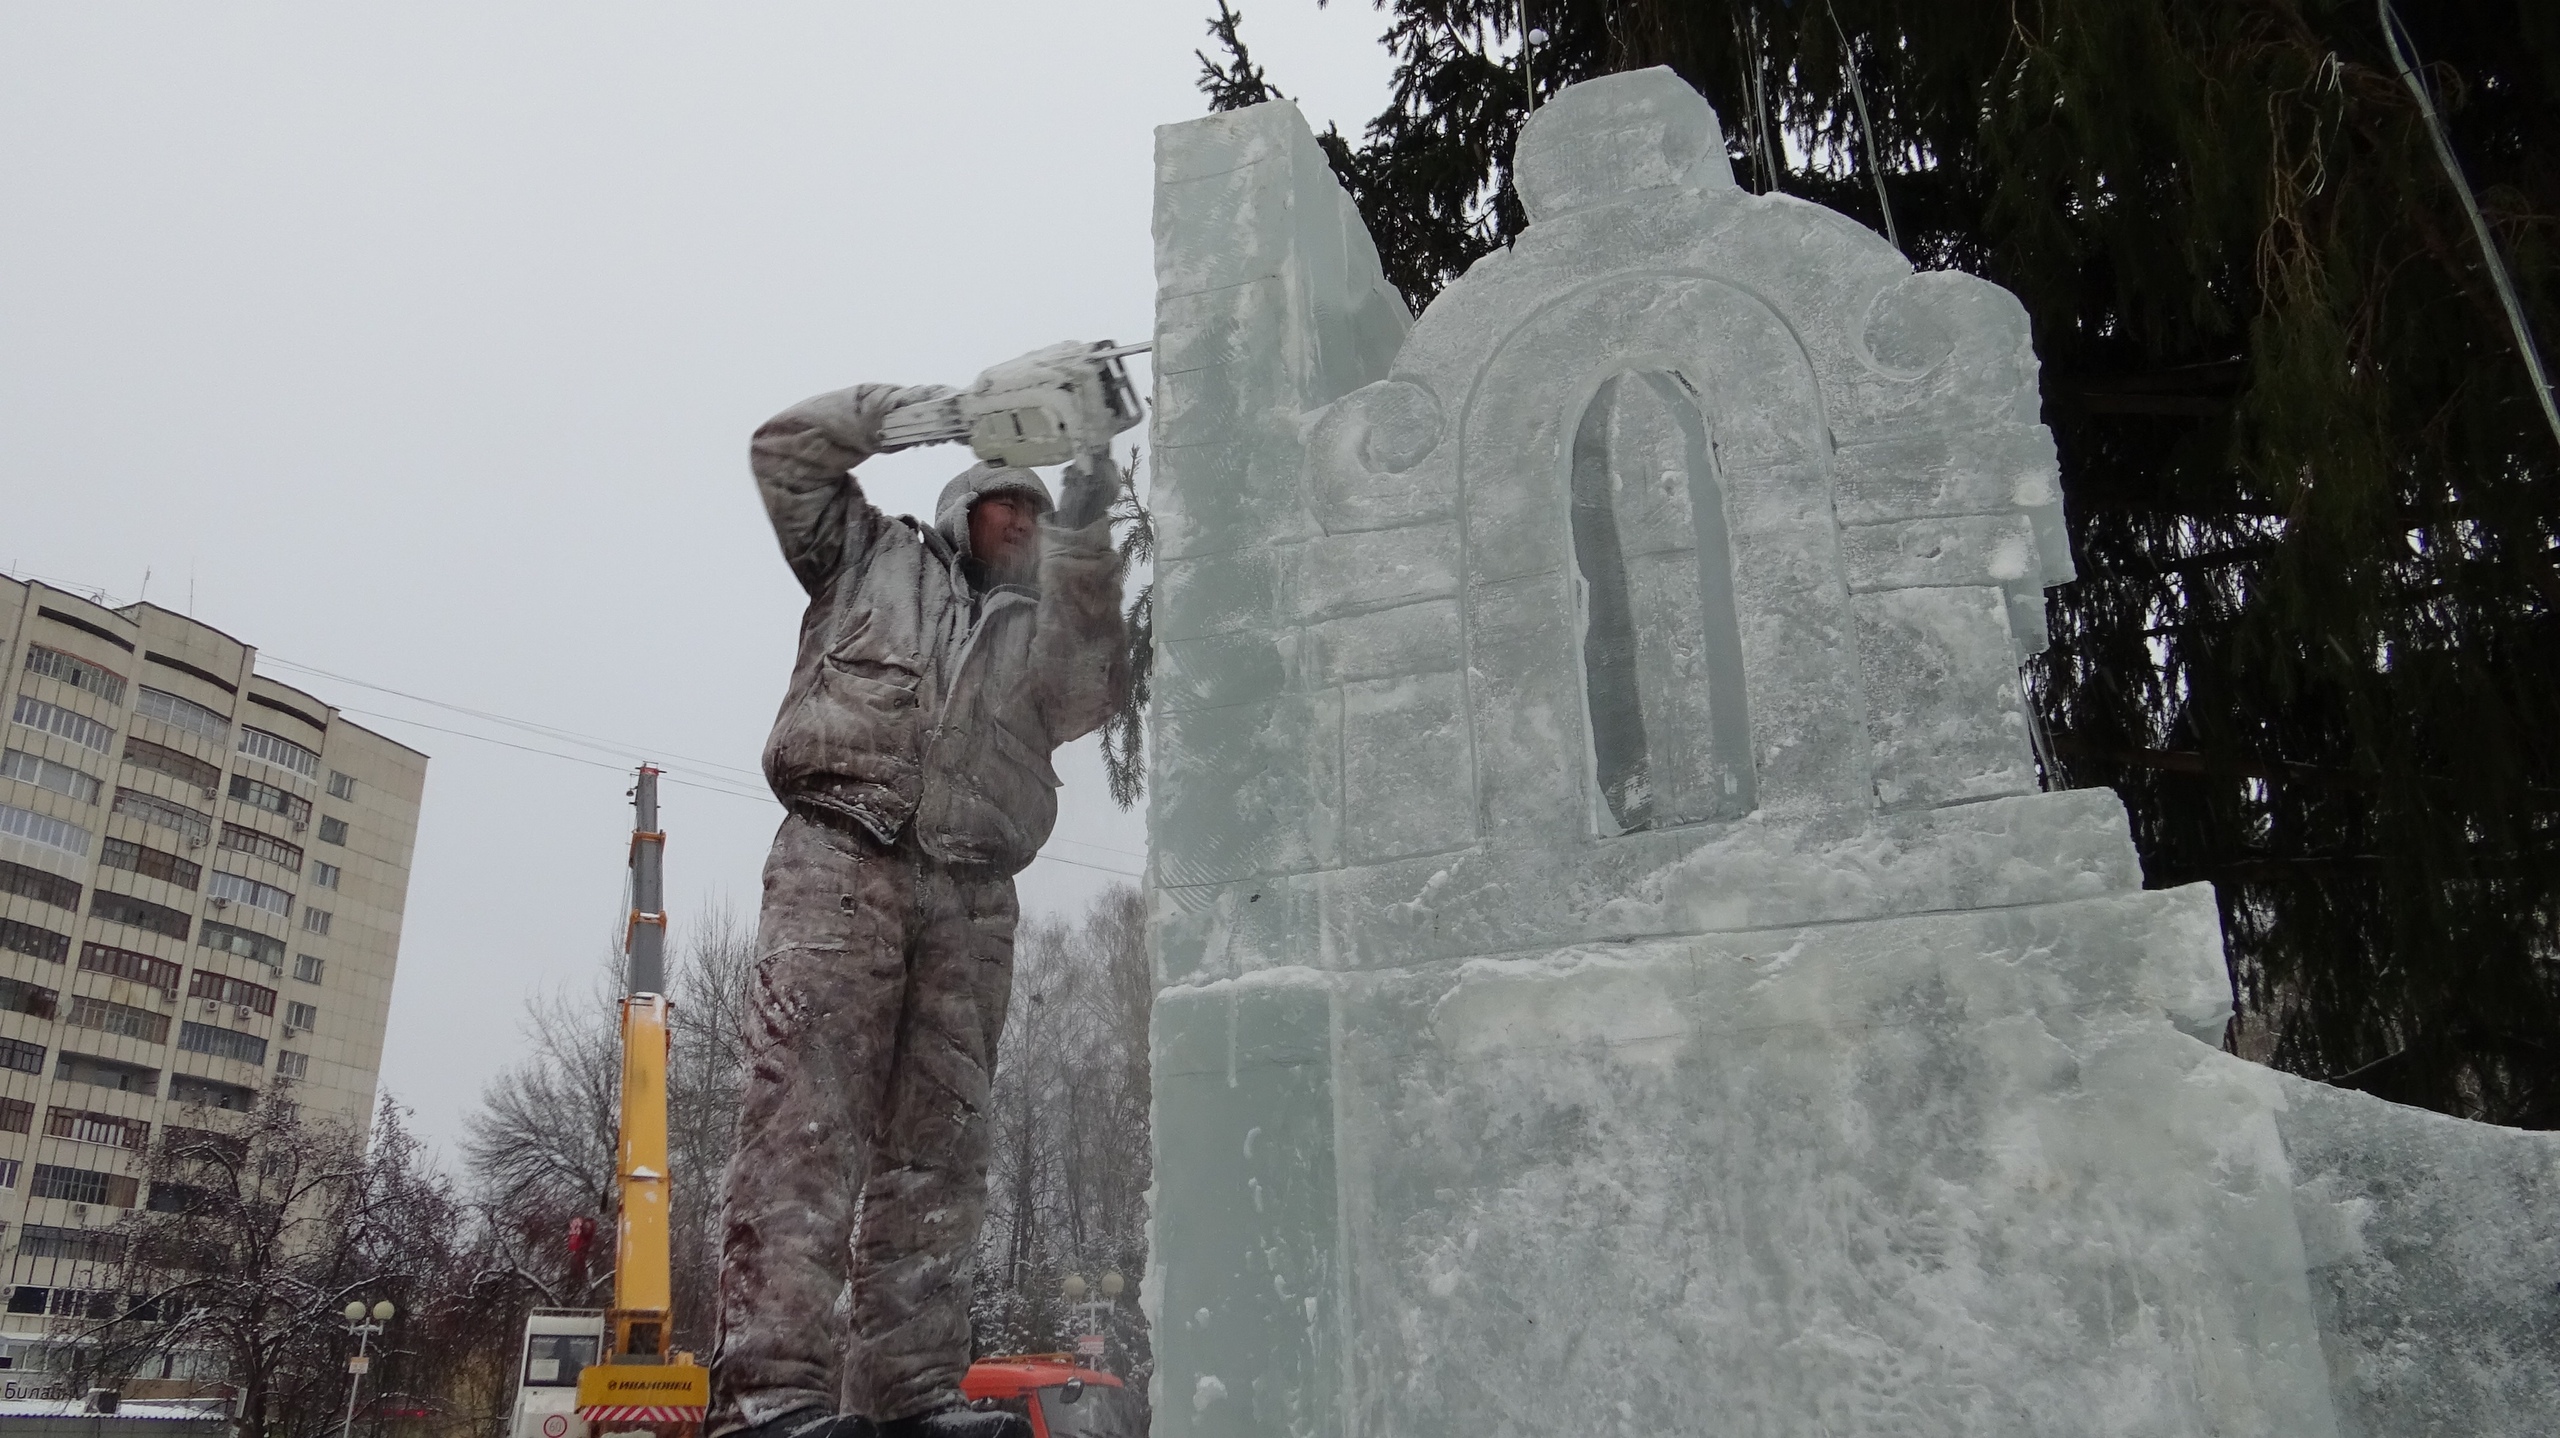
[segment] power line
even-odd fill
[[[363,679],[261,650],[257,658],[262,662],[522,731],[534,735],[615,755],[624,762],[614,763],[388,713],[340,706],[340,712],[416,728],[619,773],[640,762],[677,761],[695,771],[693,779],[675,777],[681,771],[661,772],[665,783],[768,805],[777,803],[767,790],[741,788],[730,775],[763,783],[761,772],[448,702]],[[1066,858],[1043,851],[1036,858],[1129,878],[1143,878],[1142,872]],[[1053,835],[1052,841],[1145,862],[1147,854],[1085,840]],[[75,593],[82,590],[66,581],[18,571],[23,576]],[[106,591],[93,587],[88,591],[106,599]]]
[[[439,700],[363,680],[261,651],[259,657],[292,669],[531,732],[615,753],[641,753],[642,746]],[[667,753],[663,756],[701,767],[761,781],[760,771],[679,754]]]
[[[398,716],[356,709],[342,709],[343,712],[428,730],[614,772],[624,772],[624,766]],[[770,795],[678,779],[669,774],[661,774],[665,783],[765,804],[776,803]],[[1078,860],[1043,851],[1035,855],[1035,860],[1057,863],[1133,879],[1144,878],[1143,872]],[[1053,838],[1052,842],[1070,844],[1144,860],[1145,855],[1071,838]]]

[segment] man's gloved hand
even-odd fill
[[[955,401],[957,393],[946,385],[923,385],[900,388],[890,399],[889,407],[878,426],[879,443],[876,452],[885,453],[956,439],[965,434],[965,424],[960,420]]]
[[[1082,529],[1104,518],[1119,495],[1123,479],[1106,445],[1086,452],[1070,462],[1063,471],[1060,500],[1049,522],[1056,527],[1071,530]]]

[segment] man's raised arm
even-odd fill
[[[1044,525],[1039,619],[1034,641],[1034,673],[1052,744],[1062,744],[1097,729],[1119,707],[1128,682],[1127,638],[1122,610],[1121,566],[1112,546],[1108,511],[1120,490],[1120,473],[1106,452],[1071,463],[1064,473],[1059,507]]]
[[[759,427],[751,442],[751,462],[756,481],[787,562],[808,592],[816,595],[846,562],[848,541],[866,545],[886,519],[863,494],[850,471],[870,455],[899,447],[881,442],[881,419],[895,407],[945,394],[941,387],[867,384],[814,397],[793,406]]]

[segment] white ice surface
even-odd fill
[[[2114,795],[2038,792],[2017,665],[2043,645],[2043,590],[2072,576],[2024,312],[2006,292],[1955,272],[1917,273],[1878,237],[1830,210],[1734,185],[1713,112],[1665,70],[1569,88],[1520,137],[1518,186],[1534,223],[1408,324],[1366,234],[1295,111],[1282,102],[1159,131],[1156,506],[1161,537],[1150,891],[1156,959],[1154,1272],[1158,1424],[1168,1438],[1277,1434],[2351,1435],[2403,1431],[2431,1406],[2483,1433],[2537,1432],[2560,1314],[2549,1287],[2477,1277],[2483,1245],[2550,1231],[2555,1142],[2427,1119],[2283,1079],[2213,1049],[2231,1001],[2210,890],[2146,891]],[[2427,1174],[2437,1155],[2457,1155],[2505,1198],[2467,1199]]]

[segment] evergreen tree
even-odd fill
[[[2215,884],[2241,1007],[2233,1047],[2289,1070],[2454,1114],[2560,1128],[2560,983],[2553,950],[2560,885],[2559,435],[2529,337],[2556,333],[2553,247],[2560,181],[2560,8],[2530,0],[2446,0],[2396,16],[2376,0],[1724,0],[1381,0],[1397,65],[1391,103],[1356,143],[1328,133],[1327,149],[1414,308],[1525,224],[1508,182],[1511,140],[1529,107],[1570,81],[1667,64],[1716,104],[1744,185],[1818,200],[1889,232],[1918,266],[1966,269],[2013,290],[2031,313],[2080,579],[2050,596],[2051,647],[2027,676],[2047,729],[2049,786],[2111,785],[2125,796],[2150,885]],[[1220,109],[1275,95],[1222,2],[1202,83]]]

